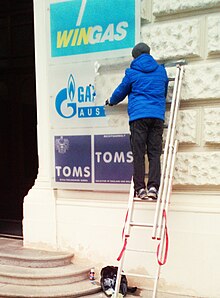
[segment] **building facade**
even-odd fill
[[[173,189],[169,211],[168,224],[170,240],[168,260],[161,273],[160,291],[167,294],[172,294],[176,297],[186,296],[191,297],[220,297],[218,248],[220,244],[220,202],[219,198],[220,192],[220,67],[220,1],[216,0],[195,1],[169,0],[144,0],[139,3],[134,1],[136,9],[140,3],[140,39],[150,45],[152,54],[158,61],[168,63],[182,59],[186,61],[177,126],[177,136],[179,144],[174,173]],[[72,186],[67,183],[62,184],[54,183],[54,166],[56,151],[53,143],[57,136],[92,135],[116,134],[120,135],[129,133],[126,109],[126,101],[112,110],[106,109],[107,118],[98,126],[88,125],[71,128],[71,123],[65,126],[58,125],[51,111],[51,101],[53,97],[51,78],[58,84],[55,73],[62,69],[65,76],[65,70],[74,67],[76,61],[70,54],[64,65],[59,58],[52,59],[50,49],[53,45],[47,42],[50,36],[49,16],[51,12],[51,6],[43,0],[35,0],[34,6],[37,102],[39,171],[35,184],[24,200],[24,215],[23,224],[24,246],[31,247],[74,251],[77,258],[88,262],[96,267],[97,273],[104,265],[117,265],[117,258],[122,246],[121,235],[128,201],[128,185],[121,188],[110,184],[102,187]],[[94,68],[94,84],[98,100],[98,106],[102,105],[123,77],[125,68],[129,66],[131,59],[127,53],[117,57],[113,55],[106,58],[98,55],[89,62],[84,61],[80,62],[89,72],[91,61]],[[152,273],[156,258],[150,260],[140,255],[128,259],[128,267],[135,272]],[[138,218],[153,218],[154,206],[145,204],[138,208]],[[138,246],[146,246],[145,232],[137,231],[135,241]],[[150,282],[133,280],[134,283],[144,289],[152,288]],[[174,67],[167,67],[169,75],[173,75]],[[58,71],[55,67],[58,62]]]

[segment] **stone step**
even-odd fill
[[[18,285],[4,284],[0,283],[0,298],[68,298],[81,297],[88,296],[101,291],[100,286],[94,282],[90,282],[89,280],[83,280],[85,281],[76,282],[72,284],[65,285],[43,286],[26,286]]]
[[[32,285],[36,286],[47,285],[57,285],[68,284],[76,282],[83,280],[88,280],[89,276],[90,268],[88,267],[86,268],[78,265],[70,264],[69,265],[51,268],[36,268],[24,267],[8,265],[0,265],[0,283],[10,284],[17,285]]]
[[[70,264],[75,254],[71,253],[58,252],[38,250],[21,247],[1,247],[0,254],[0,264],[5,265],[11,265],[24,267],[41,268],[46,268],[64,266]]]
[[[96,282],[90,282],[89,277],[90,268],[88,265],[72,264],[74,254],[70,253],[53,251],[48,251],[24,248],[22,241],[14,240],[7,240],[0,238],[0,298],[5,298],[9,297],[14,298],[65,298],[82,297],[91,295],[100,292],[101,288]]]

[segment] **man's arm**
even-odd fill
[[[131,89],[131,86],[130,81],[128,77],[127,73],[126,73],[122,81],[119,86],[115,89],[111,96],[109,101],[110,105],[115,105],[124,100],[126,96],[130,93]]]

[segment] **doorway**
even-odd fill
[[[34,45],[34,35],[33,4],[32,0],[9,0],[7,1],[2,1],[0,8],[0,108],[1,112],[0,123],[0,225],[0,235],[12,237],[22,237],[23,199],[33,185],[37,175],[38,167],[37,142],[37,122],[35,80]]]

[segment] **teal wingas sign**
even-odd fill
[[[137,11],[137,0],[75,0],[66,2],[50,3],[50,24],[51,46],[51,57],[60,57],[83,54],[99,53],[109,51],[114,51],[128,49],[132,48],[135,44],[139,29],[137,25],[137,19],[136,15]]]

